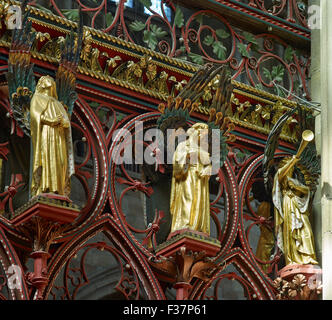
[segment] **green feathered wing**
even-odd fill
[[[272,192],[273,181],[273,177],[271,177],[271,171],[273,163],[274,154],[279,144],[279,138],[283,127],[287,120],[298,110],[299,106],[296,107],[285,112],[275,124],[269,134],[264,151],[264,156],[262,164],[262,169],[263,173],[264,183],[267,194],[271,194]]]
[[[31,62],[31,53],[30,55],[31,48],[35,40],[36,34],[31,32],[32,22],[28,20],[29,16],[29,10],[26,10],[27,5],[27,1],[23,1],[21,4],[21,12],[24,13],[22,23],[22,29],[14,29],[12,33],[12,40],[9,52],[8,67],[8,71],[6,75],[9,89],[9,98],[13,117],[26,135],[30,136],[30,130],[29,115],[30,101],[36,85],[35,78],[33,72],[33,65]]]
[[[61,59],[56,75],[56,83],[58,99],[61,102],[68,108],[68,112],[70,116],[71,116],[77,96],[76,90],[76,74],[81,52],[82,45],[83,39],[83,19],[80,18],[77,29],[77,37],[72,29],[70,33],[66,38],[62,52]],[[81,12],[79,12],[79,17],[82,17]]]

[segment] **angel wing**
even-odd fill
[[[231,80],[231,75],[225,67],[221,69],[221,73],[218,77],[218,81],[217,86],[210,109],[215,109],[217,113],[218,112],[222,112],[222,114],[225,114],[225,112],[231,101],[231,97],[233,90],[233,86]]]
[[[316,145],[313,142],[308,144],[308,145],[302,153],[299,161],[296,165],[296,169],[297,167],[301,173],[302,177],[301,182],[308,186],[314,195],[316,190],[319,183],[319,179],[321,172],[321,162],[320,157],[317,153]]]
[[[216,91],[210,109],[210,117],[208,121],[209,129],[220,129],[221,157],[220,166],[222,166],[227,156],[228,152],[226,144],[229,134],[233,127],[229,119],[223,117],[224,113],[230,102],[233,89],[231,82],[231,78],[226,67],[211,64],[207,64],[198,70],[186,85],[175,98],[171,96],[168,97],[167,104],[163,103],[159,104],[158,110],[162,113],[157,122],[157,126],[163,133],[160,138],[165,140],[168,136],[166,130],[182,128],[186,131],[189,127],[188,122],[191,114],[199,107],[200,99],[203,95],[207,87],[211,85],[211,81],[215,82],[214,85]],[[160,141],[160,145],[169,145],[169,141]],[[209,130],[209,136],[212,140],[212,130]],[[170,147],[175,150],[176,146]]]
[[[81,52],[83,37],[83,19],[80,18],[78,23],[77,38],[75,35],[74,31],[72,30],[65,40],[64,47],[62,52],[61,59],[56,75],[56,84],[58,99],[61,102],[68,108],[68,112],[70,116],[71,116],[75,101],[77,100],[77,94],[75,90],[76,84],[76,74]],[[79,17],[82,17],[81,12],[79,12]]]
[[[201,68],[190,80],[183,90],[179,93],[177,97],[182,98],[182,100],[189,99],[193,102],[197,101],[204,94],[204,90],[211,81],[213,79],[221,72],[219,71],[225,70],[224,66],[218,66],[207,64]]]
[[[30,102],[36,86],[36,82],[33,70],[34,65],[31,62],[31,49],[37,33],[31,32],[32,26],[32,22],[28,20],[29,16],[29,11],[27,8],[27,0],[21,3],[21,9],[24,14],[22,24],[22,29],[14,29],[9,54],[8,71],[6,75],[9,89],[9,96],[13,117],[26,135],[30,136],[30,123],[29,116]],[[74,104],[77,98],[75,90],[76,73],[83,37],[83,22],[81,18],[78,27],[78,36],[77,40],[73,31],[66,38],[62,52],[60,64],[56,74],[56,83],[58,99],[68,108],[68,113],[71,115]]]
[[[174,99],[172,96],[168,96],[167,107],[163,102],[157,107],[162,114],[157,122],[158,129],[159,129],[165,134],[167,129],[177,129],[181,127],[186,130],[188,126],[187,122],[191,113],[195,111],[198,106],[198,102],[204,92],[204,89],[218,73],[223,68],[222,66],[216,67],[210,64],[208,64],[203,67],[194,75],[183,89],[179,93]]]
[[[233,89],[230,76],[226,74],[228,70],[223,66],[218,66],[207,64],[199,70],[196,73],[187,84],[175,98],[169,97],[166,110],[166,104],[160,104],[159,109],[165,116],[167,112],[168,117],[163,117],[159,121],[159,125],[166,119],[173,115],[179,116],[185,120],[193,111],[195,111],[199,104],[199,100],[204,93],[204,90],[217,75],[218,77],[218,82],[216,92],[210,108],[217,112],[219,111],[224,112],[224,110],[230,101],[231,94]],[[179,115],[181,109],[185,112]]]
[[[271,194],[272,190],[272,186],[273,182],[272,183],[271,173],[273,162],[274,155],[279,143],[279,138],[283,127],[286,122],[298,109],[300,105],[296,105],[298,106],[289,110],[280,117],[273,127],[269,134],[264,152],[264,156],[262,164],[262,168],[265,188],[267,193]]]
[[[21,12],[24,13],[22,23],[22,29],[13,29],[11,46],[9,51],[8,70],[6,76],[9,89],[9,98],[13,117],[26,135],[30,136],[29,110],[30,105],[30,101],[36,85],[33,70],[33,65],[31,62],[31,56],[30,52],[36,36],[36,34],[31,32],[32,22],[28,20],[29,16],[29,10],[26,10],[28,1],[22,1],[21,6]]]

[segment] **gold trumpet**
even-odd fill
[[[302,138],[301,143],[295,156],[298,160],[299,159],[301,155],[309,143],[314,140],[314,133],[310,130],[304,130],[302,134]]]
[[[302,140],[295,156],[289,159],[291,160],[285,164],[284,164],[283,168],[280,173],[279,177],[279,181],[289,174],[289,172],[295,165],[299,160],[301,155],[307,146],[314,138],[314,133],[310,130],[305,130],[302,134]]]

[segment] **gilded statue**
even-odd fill
[[[171,188],[170,209],[172,220],[171,233],[177,230],[188,229],[202,232],[210,235],[210,210],[209,187],[209,180],[211,173],[211,164],[209,151],[202,147],[202,142],[208,133],[208,125],[203,123],[197,123],[187,130],[188,139],[177,146],[173,158],[173,171]]]
[[[266,262],[270,260],[271,254],[274,244],[274,238],[273,233],[267,225],[261,224],[260,227],[260,235],[257,246],[256,251],[256,257],[263,262]],[[270,216],[271,205],[268,201],[263,201],[259,206],[257,209],[257,215],[262,217],[269,220]],[[264,270],[266,273],[270,265],[268,264],[261,264],[263,270]]]
[[[116,68],[112,74],[112,76],[117,78],[117,79],[126,81],[134,84],[138,86],[142,87],[144,86],[143,79],[143,71],[147,70],[148,74],[147,73],[148,78],[155,77],[157,71],[157,67],[151,57],[144,55],[138,62],[130,61],[126,61]]]
[[[265,223],[259,223],[260,232],[260,236],[257,244],[256,251],[255,255],[262,268],[266,273],[271,265],[265,262],[271,261],[271,254],[275,244],[273,230],[272,226],[269,225],[272,219],[272,211],[273,205],[270,201],[270,197],[266,193],[264,189],[264,185],[262,181],[256,181],[252,186],[252,198],[260,202],[258,206],[256,211],[256,215],[263,218]]]
[[[313,139],[314,135],[309,129],[303,132],[303,138],[302,143],[296,155],[282,160],[275,175],[272,193],[273,199],[273,203],[275,207],[275,230],[277,237],[278,246],[284,254],[286,265],[293,264],[318,264],[315,253],[314,243],[314,239],[309,219],[310,210],[309,205],[311,197],[311,192],[309,187],[301,183],[294,173],[295,165],[300,161],[300,155],[308,143]]]
[[[282,107],[281,110],[286,111],[280,115],[279,119],[274,119],[275,123],[271,130],[266,143],[262,165],[262,170],[266,194],[271,195],[270,203],[274,206],[274,228],[276,239],[276,243],[278,247],[284,255],[286,265],[295,264],[317,264],[314,245],[314,239],[312,230],[309,219],[313,197],[319,183],[320,169],[320,161],[314,141],[314,135],[312,131],[308,129],[302,132],[302,139],[297,151],[296,155],[286,157],[279,162],[277,167],[275,163],[275,155],[284,126],[294,119],[298,120],[302,127],[308,126],[306,120],[312,111],[304,108],[299,104],[293,108]],[[280,107],[280,103],[277,103],[275,107]]]
[[[210,205],[209,182],[210,176],[217,173],[219,169],[223,166],[228,154],[228,141],[234,141],[235,137],[232,133],[234,125],[228,117],[224,117],[225,113],[231,102],[231,96],[233,89],[230,74],[226,66],[207,64],[198,70],[188,82],[177,82],[178,95],[173,98],[173,91],[167,99],[167,103],[160,103],[158,109],[161,114],[157,122],[157,127],[163,134],[157,143],[166,146],[165,159],[169,157],[168,150],[176,146],[176,141],[169,141],[169,129],[179,130],[186,133],[186,140],[178,143],[172,158],[172,165],[155,166],[161,172],[172,172],[170,203],[170,220],[171,224],[170,235],[175,232],[188,229],[210,236]],[[190,116],[199,109],[202,97],[207,87],[211,87],[211,82],[218,78],[209,110],[210,115],[206,123],[197,123],[190,126],[189,121]],[[176,81],[173,75],[169,80]],[[221,147],[212,149],[212,145]],[[155,179],[153,175],[151,179]]]
[[[32,30],[32,24],[29,18],[29,10],[26,10],[27,2],[23,1],[20,8],[24,13],[22,24],[22,29],[13,29],[13,40],[10,47],[7,77],[12,114],[17,124],[25,134],[31,138],[31,165],[30,172],[31,178],[30,195],[34,196],[42,194],[56,194],[68,199],[70,192],[70,177],[75,173],[70,119],[77,96],[75,89],[76,76],[83,36],[83,26],[80,20],[77,37],[72,30],[64,42],[60,61],[55,80],[47,75],[41,77],[36,85],[31,58],[31,51],[36,35]]]
[[[73,152],[70,121],[69,117],[64,105],[58,101],[55,81],[49,76],[42,76],[39,80],[30,104],[30,126],[32,143],[33,161],[31,191],[33,196],[43,193],[54,193],[62,195],[69,196],[70,192],[70,178],[74,171]]]
[[[92,36],[91,34],[87,29],[84,34],[83,47],[81,53],[80,66],[96,72],[104,73],[100,65],[99,60],[100,52],[98,48],[96,48],[92,47],[91,42],[92,44]]]

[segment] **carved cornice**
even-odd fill
[[[129,59],[142,59],[147,56],[151,61],[159,70],[158,75],[162,72],[172,75],[176,74],[175,82],[179,84],[183,81],[188,81],[199,68],[199,66],[183,60],[172,58],[151,50],[110,35],[98,30],[93,29],[89,27],[84,27],[85,34],[89,34],[89,43],[94,48],[98,48],[99,53],[111,53],[113,58],[117,53],[126,59],[122,63],[134,62]],[[125,78],[110,74],[105,74],[101,68],[97,69],[81,66],[77,69],[79,74],[86,76],[150,97],[154,98],[160,101],[167,101],[168,94],[155,88],[147,88],[143,85],[139,85],[134,81],[127,81]],[[268,106],[272,109],[275,105],[279,105],[285,111],[296,106],[296,103],[240,82],[233,80],[234,92],[234,96],[246,97],[248,103],[243,104],[248,107],[252,105],[249,101],[255,101],[264,106]],[[30,6],[31,14],[34,27],[38,30],[38,28],[45,30],[54,30],[60,33],[64,36],[70,32],[70,28],[77,28],[77,23],[71,21],[35,7]],[[263,126],[258,122],[253,121],[246,119],[236,118],[233,114],[229,114],[233,121],[238,126],[243,127],[266,135],[270,132],[271,126]],[[37,60],[55,65],[60,62],[56,57],[36,51],[32,51],[32,57]],[[293,143],[297,141],[295,135],[291,135],[283,134],[280,139]],[[201,104],[198,108],[197,112],[207,116],[209,115],[208,106]],[[8,41],[0,40],[0,47],[9,48],[10,44]],[[169,81],[170,77],[164,81]]]
[[[268,26],[270,34],[275,34],[300,46],[305,47],[309,50],[311,31],[307,26],[303,26],[292,21],[293,19],[282,18],[273,14],[272,12],[264,11],[257,7],[254,3],[256,1],[249,1],[253,4],[248,4],[243,1],[233,0],[209,0],[205,1],[187,0],[180,0],[181,3],[190,7],[194,5],[205,9],[208,8],[217,12],[222,13],[229,19],[235,21],[244,27],[249,25],[251,28],[255,28],[260,31],[265,31]]]

